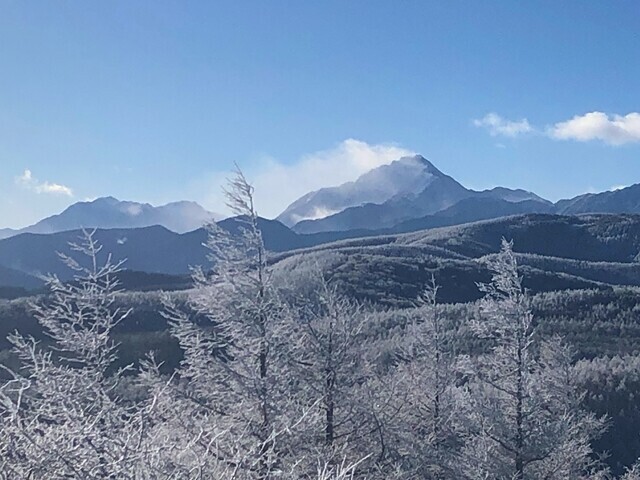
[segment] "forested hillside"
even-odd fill
[[[131,278],[88,232],[62,260],[77,275],[71,283],[49,278],[49,294],[0,302],[0,356],[3,366],[0,390],[0,466],[17,478],[53,471],[76,478],[269,478],[364,478],[521,479],[610,478],[623,475],[640,457],[640,417],[634,401],[639,393],[640,332],[634,220],[616,222],[593,217],[575,220],[544,216],[530,219],[529,231],[573,232],[571,239],[592,253],[562,259],[566,244],[552,235],[546,243],[527,242],[512,219],[407,235],[353,240],[275,256],[268,255],[252,204],[252,190],[240,174],[232,185],[229,201],[245,221],[237,231],[211,226],[206,246],[215,262],[195,272],[183,291],[121,291],[122,285],[167,284],[166,277]]]
[[[501,238],[513,238],[516,252],[547,258],[522,257],[520,261],[555,278],[550,288],[573,288],[593,286],[595,281],[613,284],[636,284],[634,263],[640,249],[640,214],[608,214],[573,216],[542,214],[526,214],[506,217],[450,227],[435,228],[409,233],[397,233],[392,230],[331,232],[312,234],[297,234],[277,221],[258,219],[270,261],[279,261],[287,257],[318,252],[359,255],[365,259],[385,261],[383,257],[390,256],[402,263],[402,258],[427,255],[425,259],[460,260],[464,263],[463,270],[473,270],[476,259],[498,251]],[[144,228],[96,230],[95,237],[113,256],[114,260],[127,260],[126,268],[131,271],[180,276],[189,275],[191,266],[208,264],[207,252],[203,245],[208,235],[204,228],[180,235],[158,226]],[[0,285],[33,290],[42,287],[41,274],[52,273],[69,280],[72,274],[59,262],[57,252],[65,251],[68,244],[83,233],[77,230],[47,235],[23,234],[0,241]],[[234,236],[239,235],[243,217],[232,217],[217,224]],[[460,297],[448,296],[451,301],[468,299],[471,294],[462,292]],[[532,284],[531,288],[545,288]]]

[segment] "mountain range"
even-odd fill
[[[443,173],[424,157],[417,155],[401,158],[389,164],[373,169],[351,182],[310,192],[289,205],[275,220],[299,234],[325,234],[332,238],[352,237],[357,234],[394,233],[458,224],[510,215],[533,213],[552,213],[566,215],[593,213],[640,213],[640,184],[613,191],[586,194],[552,203],[530,191],[500,187],[479,191],[467,188],[450,176]],[[184,233],[198,229],[207,222],[221,217],[208,211],[195,202],[181,201],[159,206],[104,197],[95,200],[73,204],[61,213],[47,218],[20,230],[0,229],[0,239],[26,233],[49,234],[85,228],[118,229],[139,228],[160,225],[173,232]]]
[[[476,282],[487,281],[487,272],[481,260],[499,250],[501,237],[512,239],[526,273],[526,286],[536,291],[573,288],[598,288],[616,285],[640,285],[640,264],[637,260],[640,249],[640,215],[618,214],[579,215],[526,214],[407,233],[396,233],[364,237],[353,233],[299,235],[275,220],[260,220],[266,247],[273,252],[271,262],[288,276],[311,264],[322,265],[330,274],[342,279],[348,289],[365,298],[372,294],[389,296],[390,301],[407,302],[433,272],[443,287],[444,301],[465,301],[477,298]],[[140,228],[96,230],[96,238],[116,260],[127,259],[128,276],[125,283],[130,288],[147,290],[152,284],[165,289],[186,288],[191,266],[209,264],[203,244],[207,234],[203,228],[181,235],[158,226]],[[73,274],[61,262],[56,252],[68,252],[68,242],[77,240],[80,230],[53,234],[24,234],[0,241],[0,286],[33,290],[42,287],[41,274],[52,273],[67,281]],[[233,233],[239,229],[238,219],[232,218],[219,223]],[[382,288],[380,282],[391,287]]]
[[[192,266],[208,264],[206,249],[203,245],[207,238],[206,230],[201,228],[185,233],[177,233],[159,225],[131,228],[97,229],[93,237],[103,246],[103,252],[111,254],[114,261],[126,260],[126,268],[133,271],[173,275],[188,275]],[[24,233],[0,240],[0,286],[15,286],[29,289],[42,284],[41,277],[47,274],[54,274],[65,280],[72,278],[73,273],[60,260],[58,252],[69,253],[69,243],[78,241],[82,234],[82,230],[70,230],[49,234]],[[356,236],[360,236],[362,232],[343,232],[311,235],[297,234],[276,220],[259,219],[259,224],[267,250],[275,253],[301,249]],[[240,220],[236,217],[218,221],[218,225],[234,234],[240,234]]]
[[[149,204],[127,201],[121,201],[112,197],[103,197],[92,201],[80,202],[71,205],[61,213],[44,219],[35,224],[19,230],[5,229],[0,229],[0,238],[6,238],[25,233],[49,234],[84,228],[136,228],[159,225],[178,233],[183,233],[194,230],[218,216],[206,210],[195,202],[183,201],[170,203],[165,205],[156,207]]]
[[[588,213],[640,213],[640,185],[594,194],[587,194],[553,203],[529,191],[499,187],[482,191],[469,190],[451,177],[443,173],[424,157],[418,155],[411,157],[405,157],[364,174],[355,181],[309,193],[292,203],[277,219],[299,233],[312,233],[360,229],[401,231],[462,223],[520,213],[553,213],[570,215]]]
[[[477,224],[493,230],[497,224],[493,219],[503,219],[511,225],[510,230],[501,232],[509,238],[518,238],[518,248],[530,240],[519,233],[526,232],[542,246],[558,243],[558,235],[567,237],[563,249],[543,253],[566,258],[599,261],[592,240],[577,239],[571,243],[572,233],[565,226],[577,221],[583,230],[598,227],[590,234],[609,238],[611,231],[618,229],[632,244],[620,258],[608,257],[606,261],[632,262],[638,253],[635,238],[639,217],[615,215],[640,213],[640,185],[594,194],[588,194],[553,203],[531,192],[501,187],[480,191],[469,189],[439,170],[423,156],[406,157],[366,173],[355,181],[309,193],[293,203],[275,220],[259,219],[267,249],[276,254],[318,248],[328,252],[347,244],[360,244],[371,236],[373,244],[411,232],[430,231],[451,235],[446,244],[458,241],[457,224],[473,230]],[[107,197],[92,201],[76,203],[60,213],[20,230],[0,230],[0,286],[33,290],[42,286],[42,275],[50,272],[69,279],[71,275],[60,262],[56,252],[67,250],[69,242],[77,239],[81,228],[98,228],[96,237],[116,259],[127,259],[127,270],[157,276],[136,281],[162,283],[168,279],[157,275],[181,276],[181,286],[192,265],[206,264],[205,240],[206,232],[201,226],[216,216],[193,202],[176,202],[159,207]],[[219,220],[219,225],[233,233],[239,231],[238,218]],[[468,248],[479,248],[486,243],[475,235],[466,235]],[[534,245],[522,251],[539,254],[539,247]],[[541,224],[548,226],[541,230],[532,227]],[[592,213],[609,214],[598,216],[584,216]]]

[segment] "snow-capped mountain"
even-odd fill
[[[127,201],[121,201],[112,197],[103,197],[92,201],[75,203],[59,214],[44,219],[31,226],[18,230],[5,230],[0,232],[5,238],[22,233],[30,233],[47,234],[83,228],[136,228],[156,225],[160,225],[174,232],[182,233],[194,230],[216,217],[195,202],[182,201],[170,203],[165,205],[156,207],[149,204]]]
[[[530,201],[541,204],[541,211],[548,211],[551,203],[530,192],[499,187],[479,192],[466,188],[451,177],[443,173],[424,157],[418,155],[400,159],[390,164],[374,169],[353,182],[337,187],[319,190],[306,195],[291,205],[277,219],[291,226],[297,233],[313,233],[362,229],[373,230],[391,228],[404,222],[428,216],[447,209],[468,198],[489,198],[511,203]]]
[[[290,227],[304,220],[317,220],[340,212],[350,207],[355,207],[370,203],[380,204],[398,196],[416,195],[444,175],[420,155],[412,157],[404,157],[389,164],[378,167],[360,176],[356,181],[333,187],[325,188],[306,194],[288,207],[277,219],[284,224]]]

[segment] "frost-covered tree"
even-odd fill
[[[492,283],[480,286],[487,296],[480,302],[479,317],[470,324],[476,334],[487,341],[488,351],[473,360],[469,388],[472,400],[469,419],[470,430],[461,462],[461,474],[468,479],[562,479],[597,478],[589,440],[601,433],[602,421],[582,411],[573,371],[571,350],[558,339],[544,340],[538,336],[527,293],[523,289],[511,243],[503,240],[501,252],[487,262],[493,274]]]
[[[407,467],[417,475],[428,478],[451,478],[458,451],[461,445],[462,433],[461,415],[467,401],[459,384],[456,355],[451,345],[453,330],[449,322],[442,317],[437,305],[438,286],[433,278],[420,296],[415,311],[411,312],[403,339],[401,351],[403,360],[394,372],[398,391],[402,394],[396,396],[398,407],[402,413],[398,418],[398,448],[402,453]]]
[[[129,311],[115,308],[120,263],[112,263],[109,255],[103,265],[99,261],[101,248],[89,232],[81,241],[71,247],[85,259],[62,258],[77,273],[73,282],[65,283],[54,277],[49,278],[51,293],[33,305],[34,313],[50,340],[42,345],[17,333],[9,337],[21,364],[19,370],[3,366],[0,393],[0,478],[103,479],[187,479],[316,478],[320,480],[345,480],[353,477],[356,465],[346,459],[338,464],[318,457],[313,469],[299,470],[300,458],[283,440],[307,417],[276,409],[286,403],[277,396],[290,377],[278,377],[277,362],[267,348],[267,360],[262,362],[261,354],[265,351],[258,335],[248,338],[236,336],[248,331],[235,326],[199,324],[169,302],[166,313],[184,350],[184,360],[177,372],[169,377],[163,375],[151,354],[137,376],[131,367],[115,369],[118,345],[112,341],[113,329],[129,315]],[[228,316],[252,312],[239,297],[229,295]],[[133,382],[140,386],[135,399],[122,397]],[[197,295],[205,295],[205,289],[218,293],[212,281],[198,286]],[[241,321],[202,309],[215,320]],[[266,326],[268,347],[280,348],[273,341],[273,330]],[[222,295],[240,284],[223,284]],[[246,274],[248,279],[254,272],[238,271],[234,282]],[[266,429],[263,411],[258,408],[268,404]],[[267,370],[266,377],[262,375],[264,363]]]
[[[189,303],[199,320],[168,303],[165,313],[184,353],[184,358],[166,392],[182,411],[177,418],[171,420],[169,403],[166,408],[168,418],[188,437],[199,436],[191,456],[182,458],[186,468],[190,463],[205,471],[212,458],[222,459],[232,467],[242,471],[243,478],[269,478],[287,470],[288,448],[286,438],[305,416],[290,393],[289,350],[293,347],[291,322],[272,280],[253,197],[253,188],[238,169],[226,192],[228,204],[239,223],[238,231],[231,233],[214,224],[210,225],[207,245],[213,267],[211,271],[197,269],[194,273],[195,287]],[[147,372],[150,380],[158,377],[157,368],[150,364]]]
[[[125,402],[117,395],[127,369],[116,370],[117,346],[111,339],[112,330],[130,313],[113,307],[118,286],[116,276],[122,264],[112,262],[109,255],[102,265],[99,261],[100,247],[91,232],[86,232],[83,238],[71,247],[81,258],[62,256],[65,263],[75,271],[74,282],[64,283],[54,276],[48,279],[50,295],[32,306],[34,314],[50,340],[42,344],[16,333],[9,338],[20,361],[20,369],[14,371],[6,367],[3,372],[8,379],[0,387],[0,472],[7,478],[80,478],[93,479],[116,478],[156,478],[153,448],[147,441],[146,428],[151,402]]]
[[[292,367],[296,375],[296,394],[308,409],[315,413],[305,425],[301,439],[304,444],[300,451],[304,450],[312,466],[321,458],[329,461],[331,465],[338,465],[346,456],[357,458],[365,436],[370,434],[370,426],[358,390],[369,376],[365,355],[367,344],[363,329],[368,320],[368,313],[362,305],[340,294],[336,286],[330,283],[317,268],[306,280],[305,295],[291,305],[297,320],[297,343]]]

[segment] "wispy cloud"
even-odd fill
[[[640,143],[640,113],[632,112],[625,115],[611,114],[595,111],[581,115],[577,115],[568,120],[559,122],[543,128],[532,126],[526,118],[515,121],[509,120],[495,113],[489,113],[482,118],[473,120],[473,125],[487,130],[491,136],[501,136],[514,138],[526,134],[537,134],[555,140],[570,140],[583,142],[592,141],[601,141],[609,145],[616,146],[633,143]]]
[[[584,142],[594,140],[599,140],[614,146],[630,143],[640,142],[640,113],[633,112],[623,116],[615,114],[611,115],[601,112],[595,111],[582,115],[578,115],[567,121],[557,123],[548,129],[548,133],[551,138],[562,140],[572,140]]]
[[[534,130],[526,118],[515,121],[509,120],[500,116],[496,113],[489,113],[482,118],[473,120],[473,125],[487,130],[491,136],[499,136],[516,137],[525,134],[530,133]]]
[[[354,139],[347,139],[333,148],[304,155],[291,164],[286,164],[273,158],[262,158],[250,165],[241,165],[245,174],[255,187],[257,204],[259,205],[259,215],[267,217],[274,217],[281,213],[288,205],[308,192],[330,186],[334,186],[357,179],[360,175],[372,169],[414,153],[395,144],[372,144]],[[206,207],[215,211],[224,211],[224,199],[220,193],[221,187],[230,174],[226,172],[214,172],[201,188],[206,188],[209,193],[203,201]]]
[[[15,178],[15,183],[24,188],[39,194],[47,194],[60,195],[72,197],[73,193],[72,189],[64,185],[47,181],[40,181],[34,177],[31,170],[25,169],[23,173]]]

